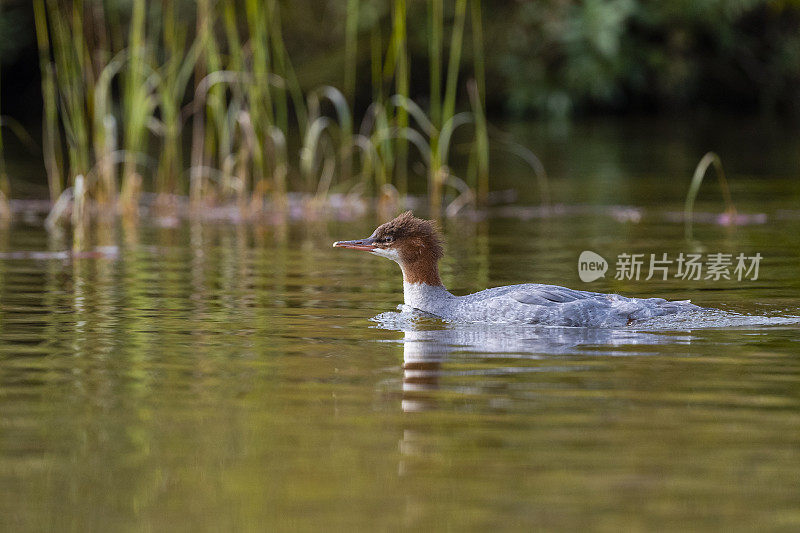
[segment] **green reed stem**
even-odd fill
[[[58,85],[62,109],[60,116],[67,141],[71,176],[87,173],[89,166],[89,144],[83,74],[80,68],[83,47],[79,44],[76,46],[73,35],[75,28],[71,28],[67,23],[73,18],[62,12],[56,0],[48,0],[47,7],[53,40],[52,45],[58,74],[55,81]],[[82,30],[78,27],[77,31],[82,34]]]
[[[269,20],[269,31],[272,63],[273,65],[272,72],[282,78],[283,82],[274,97],[275,115],[275,125],[282,131],[288,131],[288,94],[289,90],[286,83],[288,57],[283,47],[283,42],[281,24],[279,13],[279,3],[275,0],[271,0],[268,8]],[[269,84],[270,80],[265,81]],[[266,137],[266,131],[263,136]]]
[[[443,0],[429,0],[428,5],[428,32],[430,83],[430,107],[431,119],[437,128],[441,128],[441,113],[442,109],[441,80],[442,43],[443,39]]]
[[[443,4],[442,0],[429,0],[428,5],[430,92],[430,107],[431,119],[435,127],[430,134],[430,163],[428,173],[428,192],[432,209],[432,215],[437,216],[441,202],[440,193],[440,184],[441,162],[438,156],[439,136],[442,125],[442,103],[441,80],[443,29],[444,25]]]
[[[394,0],[392,46],[396,63],[395,77],[397,94],[408,97],[410,92],[409,69],[407,53],[407,32],[406,25],[407,9],[405,0]],[[397,174],[397,188],[404,197],[408,190],[407,167],[408,146],[405,138],[398,138],[396,150]],[[408,113],[403,107],[398,107],[396,117],[397,127],[402,130],[408,127]]]
[[[159,86],[160,106],[164,128],[161,157],[159,167],[159,171],[155,181],[157,192],[163,194],[173,194],[177,192],[177,183],[180,172],[181,147],[180,136],[180,96],[176,95],[178,88],[176,83],[185,44],[185,35],[184,26],[177,23],[174,2],[166,0],[161,3],[163,7],[162,16],[163,20],[162,33],[165,63]]]
[[[195,26],[197,38],[200,42],[201,54],[195,64],[194,73],[195,96],[193,102],[192,132],[189,193],[191,205],[195,208],[202,202],[205,151],[204,149],[205,131],[206,93],[198,94],[198,88],[206,77],[205,58],[207,45],[205,41],[209,38],[208,23],[208,0],[199,0],[196,9],[196,22]],[[197,101],[200,96],[203,101]]]
[[[202,36],[196,36],[188,51],[185,51],[188,32],[180,22],[175,10],[175,4],[169,0],[164,0],[162,15],[163,19],[162,34],[164,53],[164,62],[158,87],[162,120],[164,128],[161,157],[157,179],[155,180],[156,192],[164,194],[177,194],[180,187],[179,178],[181,174],[182,157],[182,127],[181,106],[186,88],[202,48]]]
[[[226,89],[223,85],[217,84],[210,87],[207,95],[206,110],[211,128],[207,129],[204,144],[204,151],[206,155],[205,165],[210,166],[216,161],[216,166],[222,171],[218,190],[230,192],[235,178],[231,165],[225,163],[232,159],[237,151],[236,144],[236,135],[237,125],[236,120],[238,100],[227,101]],[[210,73],[215,73],[223,70],[223,52],[214,37],[212,28],[216,28],[218,11],[206,3],[204,7],[207,11],[205,16],[208,20],[207,27],[209,33],[208,38],[204,39],[206,71]],[[254,173],[254,179],[260,179],[263,175],[263,165],[257,164]],[[260,152],[255,159],[260,163],[262,159]]]
[[[59,137],[57,103],[58,99],[54,73],[50,57],[50,42],[44,0],[34,0],[33,6],[41,79],[43,102],[43,153],[51,202],[55,202],[63,190],[61,171],[61,145]]]
[[[344,80],[344,92],[347,97],[350,106],[354,106],[357,62],[357,45],[359,14],[359,0],[347,0],[345,34],[345,57]]]
[[[261,0],[246,0],[246,10],[248,22],[250,50],[252,54],[252,70],[255,82],[250,85],[250,95],[251,113],[256,124],[263,116],[269,125],[274,123],[272,109],[271,92],[269,84],[270,58],[268,37],[269,19],[269,11]]]
[[[485,113],[486,101],[485,64],[482,21],[481,0],[471,0],[471,14],[473,53],[474,82],[470,96],[475,122],[475,141],[477,172],[477,198],[479,204],[485,205],[488,199],[489,189],[489,153],[488,126]]]
[[[128,154],[138,154],[144,150],[147,133],[146,129],[153,107],[147,84],[146,65],[146,4],[145,0],[133,0],[132,15],[128,46],[128,67],[123,78],[124,118],[124,147]],[[120,200],[125,209],[132,210],[137,202],[142,179],[136,171],[136,157],[126,158],[124,167],[122,188]]]
[[[301,88],[283,40],[279,2],[274,2],[272,6],[272,24],[271,39],[272,51],[276,73],[283,77],[286,87],[282,90],[284,99],[281,105],[288,109],[288,103],[285,99],[285,94],[288,90],[295,113],[300,135],[304,135],[308,125],[308,120],[304,94]],[[284,125],[280,131],[288,132],[288,120],[284,120],[280,123]]]
[[[454,23],[451,35],[450,51],[447,72],[447,78],[441,118],[443,131],[448,123],[452,123],[455,109],[455,101],[463,38],[463,34],[466,11],[466,0],[457,0],[455,11]],[[441,139],[433,137],[431,141],[432,153],[432,162],[430,168],[430,181],[429,188],[431,212],[437,215],[441,208],[442,195],[444,183],[448,173],[442,166],[444,162],[442,155]],[[443,150],[446,158],[447,147]]]
[[[261,132],[275,123],[273,109],[272,93],[269,83],[271,67],[270,60],[269,31],[271,26],[269,8],[261,0],[246,0],[249,34],[249,44],[252,57],[252,64],[253,82],[248,85],[247,99],[251,122],[256,130],[256,137],[259,141],[255,143],[254,148],[253,161],[255,170],[254,181],[261,181],[267,173],[266,163],[263,152],[263,141],[265,137]]]
[[[447,77],[442,114],[442,122],[444,123],[452,117],[454,112],[460,62],[463,43],[463,37],[466,9],[467,0],[457,0],[455,11],[455,15],[451,37],[450,51],[447,72]]]
[[[99,167],[98,172],[103,191],[99,196],[100,202],[114,202],[116,198],[116,163],[113,159],[113,155],[117,148],[117,122],[111,109],[112,105],[112,82],[126,62],[125,52],[121,52],[105,66],[98,77],[94,91],[93,124],[94,147],[95,158]]]
[[[725,212],[730,215],[736,215],[736,209],[733,203],[730,191],[722,164],[721,160],[717,154],[713,152],[708,152],[701,159],[696,168],[689,188],[685,202],[684,213],[685,237],[687,241],[693,240],[693,209],[696,198],[703,180],[709,167],[713,166],[716,174],[726,208]]]

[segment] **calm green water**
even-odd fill
[[[65,244],[35,225],[17,225],[0,234],[0,442],[0,529],[12,531],[385,530],[574,529],[617,530],[795,530],[800,527],[800,327],[712,317],[676,329],[620,330],[454,327],[393,312],[402,299],[399,269],[390,261],[330,247],[333,240],[367,236],[378,219],[261,227],[186,223],[177,227],[117,227],[97,242],[118,246],[116,255],[69,259],[29,259],[7,254],[19,250],[63,250]],[[641,296],[662,296],[759,316],[800,315],[800,215],[796,182],[787,178],[732,177],[741,213],[766,215],[766,222],[730,227],[698,223],[696,231],[704,252],[763,254],[758,281],[615,281],[613,274],[589,284],[577,279],[577,255],[588,248],[613,261],[618,253],[692,252],[671,212],[680,211],[687,178],[654,168],[650,173],[554,178],[557,200],[603,190],[596,204],[627,203],[640,210],[579,209],[544,219],[522,209],[475,222],[460,219],[444,222],[449,252],[442,268],[446,285],[458,294],[497,285],[533,281]],[[703,189],[699,210],[720,211],[713,183]]]

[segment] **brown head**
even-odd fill
[[[443,255],[442,240],[433,221],[425,220],[414,217],[411,211],[407,211],[394,219],[379,226],[369,238],[351,241],[337,241],[332,246],[367,251],[373,254],[389,258],[399,263],[403,271],[404,281],[411,283],[425,283],[429,285],[442,285],[438,272],[438,261]]]

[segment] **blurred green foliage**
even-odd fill
[[[800,2],[792,0],[544,0],[535,1],[501,0],[484,5],[488,107],[496,113],[501,111],[515,115],[534,113],[563,116],[579,111],[670,110],[699,104],[730,109],[754,109],[796,113],[800,106]],[[347,2],[319,2],[315,0],[280,1],[285,30],[284,39],[304,90],[323,84],[343,86],[345,66],[345,38]],[[391,16],[393,3],[388,0],[363,0],[359,2],[358,30],[357,85],[362,103],[370,100],[369,44],[373,29],[383,27]],[[34,46],[28,0],[5,0],[0,15],[0,54],[6,67],[12,64],[21,48]],[[425,99],[428,87],[426,2],[408,2],[408,43],[410,56],[412,97]],[[106,11],[124,15],[130,12],[130,0],[105,0]],[[447,23],[452,23],[455,2],[444,2],[444,16]],[[460,102],[468,100],[463,86],[459,90]],[[191,10],[192,1],[175,1]],[[469,64],[471,50],[465,49],[465,64]]]
[[[698,104],[756,107],[772,111],[789,108],[796,112],[799,108],[800,42],[798,2],[753,0],[674,0],[670,1],[602,0],[569,1],[549,0],[538,2],[522,2],[512,7],[514,23],[508,25],[507,49],[488,59],[500,72],[509,110],[518,113],[534,110],[563,116],[576,108],[624,109],[629,107],[672,108]]]
[[[793,0],[540,0],[534,2],[505,0],[484,4],[488,106],[496,113],[501,111],[515,115],[535,113],[562,116],[584,111],[667,110],[705,105],[710,107],[799,113],[800,101],[800,2]],[[309,31],[301,18],[292,19],[303,41],[288,44],[319,60],[306,70],[299,61],[301,77],[330,82],[330,77],[340,75],[343,63],[339,59],[343,42],[345,2],[324,4],[324,19],[329,21],[330,32]],[[425,63],[427,44],[424,2],[409,3],[408,25],[412,72],[412,89],[423,95],[427,86]],[[362,3],[360,24],[361,35],[368,35],[370,28],[388,16],[388,1],[371,0]],[[290,11],[303,10],[307,17],[317,3],[304,1],[292,2]],[[360,79],[366,82],[367,54],[360,56]],[[453,20],[453,2],[445,2],[445,20]],[[470,63],[470,49],[466,49],[466,63]]]

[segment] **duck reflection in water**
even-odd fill
[[[488,325],[470,325],[433,329],[416,329],[408,324],[400,324],[405,318],[402,313],[385,313],[373,319],[387,329],[400,329],[404,332],[403,392],[402,407],[405,412],[419,411],[436,407],[430,392],[439,389],[440,378],[458,376],[495,376],[519,373],[562,371],[568,369],[563,365],[510,365],[470,370],[447,370],[445,362],[456,353],[460,360],[467,358],[477,362],[496,359],[512,359],[539,360],[554,356],[574,355],[639,356],[655,354],[655,349],[647,350],[648,346],[691,343],[691,334],[684,332],[654,333],[623,329],[564,328],[554,327],[499,327]],[[580,366],[570,365],[570,370],[579,370]]]
[[[485,325],[434,327],[431,320],[423,317],[421,325],[408,317],[408,313],[385,313],[374,318],[383,328],[403,331],[403,371],[401,409],[406,413],[417,413],[444,408],[446,400],[440,389],[463,394],[466,399],[469,392],[480,392],[481,383],[474,378],[501,378],[512,374],[580,371],[584,365],[567,356],[644,356],[658,353],[657,345],[690,344],[692,335],[685,332],[652,333],[629,330],[539,327],[515,327],[501,328]],[[435,438],[410,419],[398,445],[403,458],[399,466],[400,475],[407,475],[413,468],[409,460],[421,460],[440,455]],[[508,404],[501,399],[495,398],[499,406]],[[517,363],[507,363],[511,358]]]

